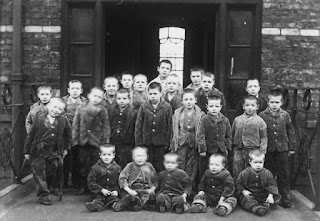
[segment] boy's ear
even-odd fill
[[[159,73],[160,66],[157,66],[157,70]]]

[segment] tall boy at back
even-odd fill
[[[135,131],[135,145],[142,146],[140,145],[148,147],[149,158],[149,162],[151,162],[155,168],[157,172],[162,171],[163,165],[162,163],[165,149],[169,148],[172,125],[172,109],[170,105],[162,99],[161,88],[160,83],[154,82],[148,86],[148,96],[149,100],[141,105],[137,117]]]
[[[113,107],[109,110],[109,116],[111,129],[110,142],[115,145],[116,151],[116,161],[123,169],[131,160],[131,150],[133,149],[135,140],[134,134],[135,128],[136,116],[136,112],[130,104],[130,93],[128,89],[122,88],[117,91],[116,95],[116,99],[117,105]]]
[[[204,73],[204,69],[202,67],[198,66],[195,66],[190,69],[190,78],[192,83],[187,86],[186,88],[188,88],[193,89],[196,93],[201,87],[202,81],[202,77]]]
[[[99,157],[99,147],[105,143],[109,143],[110,135],[110,126],[108,114],[107,110],[101,103],[103,99],[103,90],[97,87],[93,87],[88,95],[88,101],[78,107],[76,111],[72,128],[73,145],[79,145],[79,153],[81,168],[80,172],[81,176],[80,180],[81,186],[80,191],[76,194],[83,194],[88,192],[87,183],[87,177],[89,173],[91,167],[98,161]]]
[[[170,104],[172,108],[172,112],[174,113],[174,111],[178,108],[182,106],[181,99],[181,93],[180,82],[179,77],[175,74],[171,74],[167,77],[166,84],[167,90],[164,95],[164,100]]]
[[[161,60],[158,67],[157,66],[157,70],[159,74],[159,75],[149,83],[149,85],[154,82],[160,83],[161,85],[162,91],[161,91],[163,95],[165,93],[167,88],[166,87],[166,79],[169,75],[172,69],[172,64],[169,60],[163,59],[165,60]]]
[[[280,90],[275,90],[270,93],[268,97],[268,108],[261,112],[259,115],[267,124],[268,140],[268,146],[266,156],[265,167],[271,171],[273,175],[277,177],[277,182],[279,190],[281,197],[280,205],[286,208],[288,208],[292,205],[289,194],[290,188],[289,165],[288,158],[289,154],[288,151],[295,151],[295,132],[289,113],[281,108],[282,102],[282,94]]]
[[[202,79],[202,86],[198,91],[196,95],[197,99],[197,104],[201,109],[203,111],[206,113],[207,113],[207,108],[206,106],[208,102],[208,96],[211,95],[215,95],[221,98],[222,102],[222,109],[221,111],[224,115],[226,111],[226,104],[225,99],[223,93],[218,90],[218,89],[214,87],[215,81],[215,77],[213,73],[207,72],[203,74]]]
[[[145,75],[141,74],[137,74],[134,78],[134,82],[133,86],[134,88],[132,100],[132,105],[134,108],[134,109],[138,111],[142,103],[146,102],[147,100],[147,84],[148,86],[147,78]]]
[[[258,108],[258,99],[254,96],[250,95],[245,97],[243,101],[243,105],[244,113],[241,115],[235,118],[232,126],[233,150],[234,154],[233,159],[233,176],[234,180],[236,180],[240,172],[245,169],[248,165],[249,160],[249,152],[253,149],[258,149],[265,153],[267,149],[267,140],[268,142],[267,133],[267,126],[263,119],[258,116],[256,112]]]
[[[106,77],[104,81],[103,87],[105,90],[104,96],[102,102],[101,102],[103,106],[104,106],[109,110],[114,106],[116,105],[115,94],[116,96],[116,91],[117,91],[119,87],[119,83],[117,78],[112,76],[108,77]]]

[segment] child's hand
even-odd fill
[[[222,204],[224,202],[225,198],[226,197],[221,196],[219,200],[218,204]]]
[[[185,192],[183,195],[182,193],[182,196],[184,200],[185,204],[187,201],[186,199],[187,195]]]
[[[201,157],[205,157],[206,156],[206,152],[203,152],[199,154]]]
[[[204,191],[199,191],[198,195],[202,195],[201,196],[205,194]]]
[[[251,192],[247,190],[243,190],[242,193],[244,196],[248,196],[252,193]]]
[[[30,154],[25,154],[24,156],[26,160],[30,160]]]
[[[266,200],[267,203],[274,204],[274,199],[272,194],[269,194]]]
[[[111,190],[110,195],[114,196],[118,196],[118,191],[112,191]]]
[[[154,190],[152,188],[145,190],[149,193],[148,194],[154,193]]]
[[[65,149],[63,153],[63,158],[65,158],[68,153],[68,150]]]
[[[107,196],[111,194],[111,192],[110,191],[106,189],[102,189],[101,192],[104,196]]]
[[[134,190],[129,190],[128,193],[129,195],[134,196],[138,195],[138,193]]]

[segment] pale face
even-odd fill
[[[251,115],[255,114],[258,109],[257,101],[255,100],[251,100],[245,99],[245,102],[243,106],[244,111],[247,115]]]
[[[166,85],[167,83],[167,88],[168,92],[174,92],[178,91],[179,85],[180,87],[179,78],[172,76],[168,76],[167,78]]]
[[[91,93],[88,94],[88,98],[89,102],[93,104],[94,105],[99,105],[103,99],[103,91],[99,90],[92,90]]]
[[[123,75],[121,81],[121,83],[124,88],[131,89],[133,84],[133,76],[131,75]]]
[[[177,158],[178,157],[172,156],[166,156],[164,160],[164,166],[167,171],[172,171],[178,167]]]
[[[115,96],[113,95],[115,95],[117,90],[118,90],[118,80],[113,78],[109,79],[105,79],[104,85],[104,89],[106,90],[107,95]]]
[[[265,158],[263,155],[259,157],[254,156],[256,157],[252,157],[254,158],[250,160],[249,163],[253,170],[258,172],[259,171],[263,168],[264,164],[264,160]]]
[[[208,100],[207,109],[209,114],[214,115],[212,116],[217,116],[220,112],[222,108],[221,101],[222,100]]]
[[[65,104],[61,102],[57,101],[50,101],[47,106],[48,112],[49,115],[53,118],[55,118],[59,116],[64,112]]]
[[[191,109],[194,108],[194,107],[196,103],[196,99],[194,94],[190,93],[185,93],[187,94],[184,94],[182,98],[182,102],[183,106],[187,108],[187,109]]]
[[[101,160],[106,164],[110,164],[113,160],[115,157],[114,148],[101,148],[101,151],[99,155]]]
[[[273,111],[278,111],[281,107],[283,103],[282,98],[281,96],[269,96],[269,99],[268,104],[269,108]]]
[[[39,94],[37,94],[42,104],[47,104],[50,100],[52,96],[52,94],[49,89],[42,89],[37,93]]]
[[[248,80],[246,90],[248,94],[255,96],[257,96],[257,94],[258,94],[260,90],[260,86],[258,80]]]
[[[72,98],[75,98],[73,99],[79,98],[83,91],[82,87],[80,83],[70,83],[69,85],[68,92]]]
[[[135,163],[136,164],[140,166],[140,165],[144,165],[146,162],[148,158],[146,151],[142,149],[138,149],[134,151],[133,154],[133,160]]]
[[[147,80],[146,78],[142,76],[137,76],[139,77],[135,77],[134,84],[134,89],[138,91],[145,91],[147,86]]]
[[[159,67],[158,65],[157,71],[159,72],[159,76],[164,79],[165,78],[170,74],[171,70],[171,65],[167,63],[161,63]]]
[[[120,108],[124,108],[130,103],[129,94],[127,93],[117,93],[116,97],[116,101]]]
[[[200,71],[194,71],[190,73],[190,78],[193,84],[197,86],[200,86],[201,84],[202,75]]]
[[[211,91],[213,86],[215,82],[212,76],[211,77],[205,76],[203,76],[202,81],[202,88],[205,92],[209,92]]]
[[[158,89],[159,88],[154,88],[156,89],[149,89],[148,93],[148,97],[152,104],[156,104],[160,101],[162,94]]]
[[[214,174],[218,174],[219,173],[224,169],[224,165],[222,157],[218,156],[214,156],[216,157],[211,157],[209,163],[209,167],[210,171]]]

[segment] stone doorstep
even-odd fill
[[[315,211],[313,210],[315,206],[313,202],[312,202],[306,197],[296,190],[290,190],[291,197],[296,208],[298,210],[308,219],[305,220],[319,221],[320,219],[320,211]]]

